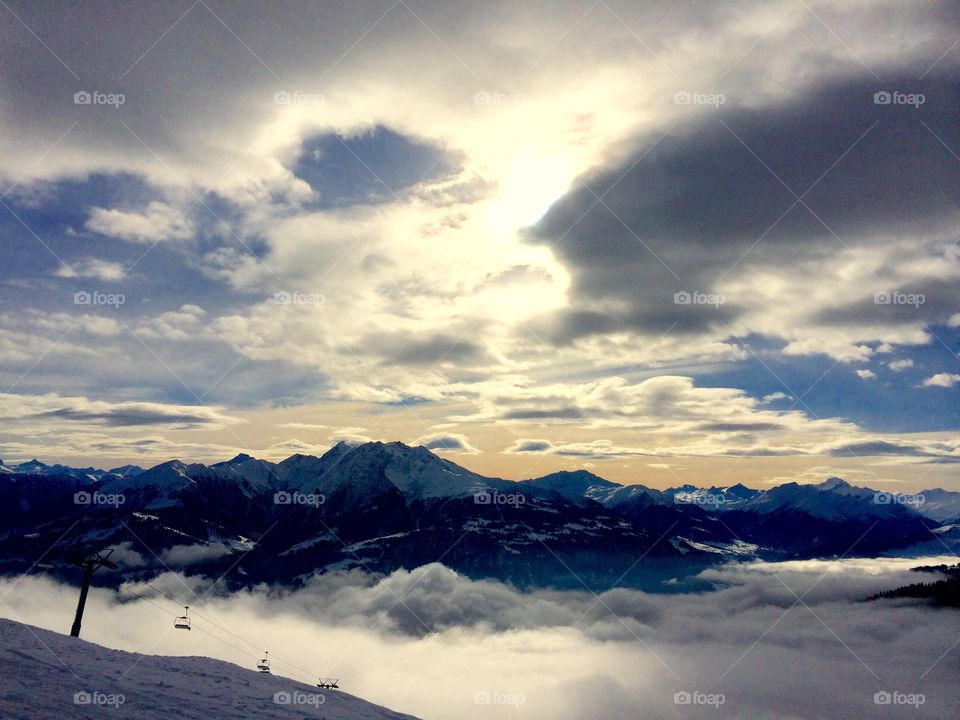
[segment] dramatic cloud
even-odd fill
[[[243,2],[132,6],[119,13],[88,0],[51,11],[44,4],[11,2],[4,6],[2,87],[0,253],[0,386],[28,398],[47,394],[181,407],[203,402],[249,420],[250,433],[228,428],[212,443],[203,424],[142,438],[143,447],[96,429],[162,425],[155,416],[65,412],[29,418],[30,438],[5,422],[1,454],[33,456],[40,440],[67,456],[172,451],[269,453],[323,446],[332,437],[284,423],[368,428],[344,436],[392,439],[431,436],[437,424],[484,449],[468,458],[490,474],[521,473],[532,449],[554,470],[587,457],[614,460],[625,481],[647,479],[647,454],[771,458],[764,466],[741,464],[746,480],[805,472],[773,461],[837,443],[888,442],[907,449],[899,465],[887,454],[890,475],[909,480],[914,447],[941,441],[956,419],[947,393],[925,392],[922,404],[908,399],[917,385],[946,373],[960,335],[956,290],[960,261],[956,240],[959,130],[955,121],[960,16],[953,2],[735,2],[717,10],[694,3],[503,4],[286,6],[265,14]],[[677,401],[676,377],[693,384]]]
[[[669,332],[703,340],[760,332],[786,340],[785,353],[826,353],[846,362],[870,356],[866,342],[912,342],[927,322],[945,322],[957,298],[946,290],[960,270],[952,253],[956,207],[943,188],[960,180],[960,166],[939,144],[960,145],[949,99],[955,76],[930,73],[921,84],[929,103],[914,111],[874,104],[878,82],[868,74],[832,79],[799,92],[789,100],[680,118],[670,132],[645,134],[615,166],[589,174],[575,190],[555,204],[534,231],[533,238],[551,243],[572,270],[575,305],[545,327],[556,343],[626,330],[654,338]],[[917,71],[888,79],[892,87],[918,87]],[[900,175],[914,190],[905,192],[891,178]],[[912,244],[889,236],[911,233]]]

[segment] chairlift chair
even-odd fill
[[[191,630],[191,620],[188,613],[189,609],[189,606],[185,606],[185,612],[184,616],[179,616],[175,618],[174,626],[176,629]]]
[[[265,651],[265,657],[258,661],[257,668],[259,672],[268,674],[271,672],[269,659],[268,657],[269,653]]]

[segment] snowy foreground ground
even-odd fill
[[[322,718],[329,720],[410,720],[413,716],[397,713],[336,690],[322,690],[283,677],[263,674],[210,658],[145,656],[109,649],[86,641],[0,618],[0,719],[5,720],[49,720],[55,718],[105,718],[147,720],[254,720]]]

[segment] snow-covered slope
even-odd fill
[[[274,463],[257,459],[245,454],[239,454],[231,460],[211,465],[209,469],[219,477],[248,482],[253,489],[260,491],[273,487],[277,484],[278,480],[276,472],[278,466]]]
[[[668,502],[696,505],[718,512],[741,508],[763,492],[749,488],[738,483],[731,486],[715,486],[707,488],[702,488],[689,484],[668,489],[663,493]]]
[[[194,482],[189,476],[191,472],[204,469],[206,467],[199,464],[188,465],[179,460],[172,460],[153,467],[146,471],[135,476],[108,480],[99,488],[105,492],[109,492],[154,487],[166,490],[181,490]]]
[[[144,468],[136,465],[127,464],[125,465],[110,469],[106,474],[124,477],[132,477],[144,472]]]
[[[124,494],[133,491],[144,491],[152,494],[152,501],[145,506],[150,510],[175,504],[178,494],[195,483],[192,475],[207,470],[206,466],[199,464],[188,465],[179,460],[171,460],[131,477],[108,476],[98,489],[103,493],[114,494]]]
[[[15,466],[15,472],[29,474],[43,474],[50,467],[36,459],[33,460],[21,463]]]
[[[119,720],[170,720],[174,718],[215,718],[219,720],[308,720],[316,717],[331,720],[411,720],[412,716],[394,712],[338,690],[324,690],[275,675],[263,674],[221,661],[203,657],[142,656],[110,649],[78,639],[0,618],[0,664],[5,670],[0,676],[0,716],[5,720],[89,719],[110,717]]]
[[[914,499],[919,501],[911,506],[920,513],[939,522],[950,521],[960,518],[960,492],[947,491],[940,488],[926,490],[916,495]]]
[[[6,465],[0,459],[0,474],[12,474],[16,473],[30,475],[53,476],[73,476],[88,481],[95,481],[105,475],[105,471],[94,467],[76,468],[60,464],[48,465],[36,459],[14,465]]]
[[[601,503],[606,507],[616,508],[628,505],[635,507],[648,507],[654,505],[666,505],[672,502],[668,495],[658,490],[648,488],[642,485],[629,485],[609,487],[594,486],[587,492],[587,496]]]
[[[906,513],[902,505],[875,502],[876,492],[867,488],[856,487],[839,478],[833,477],[817,485],[801,484],[790,482],[761,493],[741,506],[743,510],[766,514],[784,510],[799,511],[822,519],[838,521],[876,517],[898,517]]]
[[[0,474],[23,474],[47,476],[72,476],[89,481],[93,481],[103,478],[119,478],[132,477],[143,472],[143,468],[135,465],[124,465],[107,471],[92,467],[79,468],[60,464],[48,465],[36,459],[17,464],[7,464],[0,458]]]

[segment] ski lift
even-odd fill
[[[271,672],[269,659],[268,657],[269,653],[265,651],[265,657],[258,661],[257,668],[259,672],[268,674]]]
[[[176,629],[191,630],[191,620],[188,614],[189,606],[185,606],[185,612],[184,616],[179,616],[175,618],[174,626]]]
[[[339,689],[338,679],[330,678],[319,678],[317,683],[317,687],[323,689]]]

